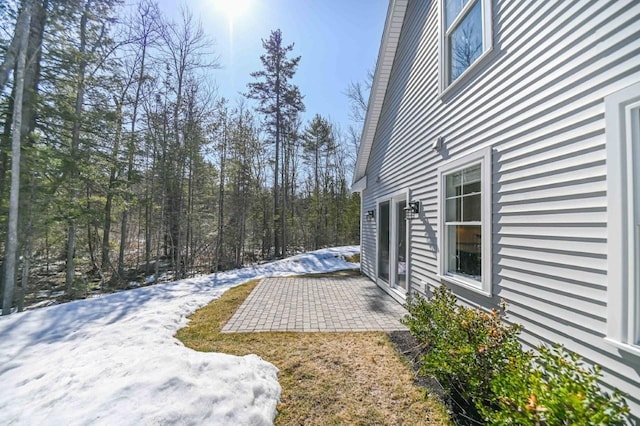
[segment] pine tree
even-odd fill
[[[281,245],[284,240],[282,222],[282,214],[280,200],[283,194],[279,184],[281,148],[286,127],[290,122],[292,115],[305,110],[299,89],[291,81],[297,69],[301,56],[288,58],[289,53],[293,51],[294,44],[284,45],[280,29],[271,32],[269,39],[261,41],[266,52],[260,58],[263,66],[262,70],[250,74],[256,81],[248,84],[249,91],[246,96],[259,102],[258,111],[265,115],[265,125],[275,144],[275,161],[273,195],[274,229],[274,255],[279,258],[285,251]]]
[[[303,155],[306,163],[312,169],[313,173],[312,218],[316,219],[311,221],[314,228],[313,241],[314,249],[318,249],[324,242],[323,240],[327,234],[324,226],[323,208],[327,206],[323,201],[319,191],[326,192],[326,179],[320,179],[328,172],[327,167],[329,157],[335,150],[335,144],[332,127],[328,120],[316,114],[305,131],[303,150]]]

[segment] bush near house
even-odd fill
[[[473,401],[477,395],[489,395],[491,391],[490,384],[496,372],[506,367],[510,359],[521,356],[520,344],[517,338],[520,328],[516,325],[507,325],[502,322],[502,317],[496,309],[489,313],[456,305],[456,297],[444,287],[435,290],[433,297],[428,300],[419,296],[411,299],[407,305],[409,315],[403,320],[417,340],[425,345],[425,352],[421,372],[436,377],[445,388],[452,390],[468,401]]]
[[[436,290],[430,300],[417,296],[407,302],[408,314],[403,321],[424,348],[421,373],[435,377],[448,391],[450,396],[461,398],[475,408],[479,417],[489,424],[512,425],[612,425],[623,424],[628,420],[629,409],[621,393],[617,391],[610,395],[601,391],[598,385],[601,370],[596,366],[590,369],[584,367],[578,356],[557,345],[552,348],[541,346],[535,351],[523,351],[518,340],[521,327],[503,322],[506,306],[488,312],[457,305],[457,298],[443,286]]]

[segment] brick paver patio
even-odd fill
[[[221,332],[296,331],[300,332],[371,331],[390,331],[408,329],[398,321],[407,313],[403,306],[394,300],[366,277],[307,277],[280,277],[263,279],[252,292],[229,321],[223,328]]]

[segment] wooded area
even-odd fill
[[[214,71],[220,66],[211,40],[187,10],[178,22],[169,21],[150,0],[126,6],[119,0],[19,0],[0,3],[0,44],[0,237],[2,244],[2,314],[51,297],[68,300],[91,294],[217,271],[330,245],[357,244],[359,239],[359,198],[349,193],[349,180],[355,157],[366,87],[356,83],[346,90],[345,100],[354,106],[354,127],[345,132],[319,114],[305,124],[303,91],[293,83],[300,56],[294,56],[294,45],[285,43],[278,29],[263,39],[262,69],[253,72],[243,100],[234,102],[216,96]]]

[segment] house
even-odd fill
[[[637,0],[546,0],[390,0],[352,187],[362,195],[361,271],[401,303],[411,293],[429,294],[430,290],[444,283],[465,304],[487,308],[496,307],[502,297],[508,303],[510,320],[524,325],[523,340],[528,345],[558,342],[603,367],[604,381],[624,392],[635,416],[640,417],[640,5]]]

